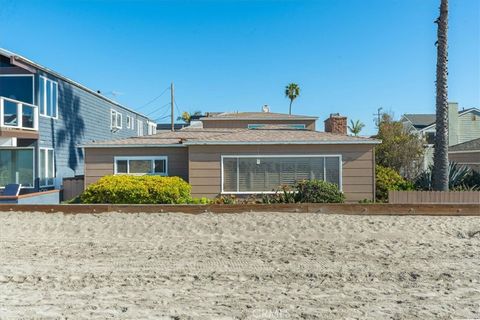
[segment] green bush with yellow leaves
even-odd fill
[[[414,184],[404,178],[396,171],[394,169],[377,165],[376,168],[376,197],[377,201],[384,202],[388,202],[388,190],[399,191],[414,190]]]
[[[169,177],[148,175],[142,176],[118,175],[112,176],[105,176],[87,187],[80,197],[82,203],[88,203],[97,204],[101,203],[114,204],[184,204],[192,202],[191,193],[191,186],[181,178],[177,177]]]

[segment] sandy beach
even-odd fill
[[[82,214],[74,215],[0,212],[0,319],[35,318],[103,319],[108,318],[135,319],[315,319],[360,318],[393,319],[429,318],[480,319],[480,217],[347,216],[341,215],[269,213],[187,215],[183,214]]]

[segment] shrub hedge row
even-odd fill
[[[183,204],[191,202],[191,186],[179,177],[145,176],[115,175],[117,176],[107,176],[103,177],[96,182],[88,186],[80,198],[83,203],[98,203],[121,204]]]

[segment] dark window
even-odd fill
[[[427,132],[425,136],[426,136],[426,142],[429,144],[434,144],[435,138],[435,133],[433,132]]]
[[[0,76],[0,96],[32,104],[34,104],[33,95],[33,76],[8,76]]]

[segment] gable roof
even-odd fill
[[[471,151],[476,151],[480,152],[480,138],[479,138],[472,140],[454,145],[449,147],[449,152]]]
[[[403,118],[407,119],[413,126],[414,127],[419,130],[435,125],[436,118],[436,114],[405,114],[404,113]],[[476,112],[480,113],[480,109],[473,107],[471,108],[464,109],[458,111],[458,115],[461,116],[468,113],[472,112]]]
[[[22,56],[2,48],[0,48],[0,54],[6,57],[27,65],[40,70],[79,88],[87,92],[112,104],[125,109],[131,112],[150,120],[148,117],[138,112],[115,101],[110,99],[99,93],[79,83],[56,72],[50,69],[28,59]]]
[[[116,147],[150,147],[173,146],[204,145],[255,145],[314,144],[377,144],[381,141],[370,138],[349,136],[324,132],[298,129],[293,129],[282,127],[268,126],[268,127],[256,129],[223,129],[185,128],[181,130],[173,132],[162,132],[155,135],[118,140],[94,142],[82,147],[89,148]]]
[[[294,115],[280,113],[264,112],[224,112],[226,113],[210,114],[209,116],[198,119],[202,121],[221,120],[316,120],[319,118],[314,116]]]
[[[435,114],[404,114],[403,117],[410,121],[415,128],[420,129],[427,127],[433,123],[435,122]]]

